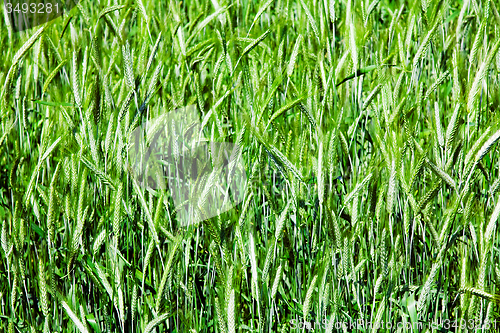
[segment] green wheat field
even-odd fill
[[[0,33],[0,332],[219,332],[500,332],[500,240],[498,226],[500,211],[500,51],[500,4],[495,0],[213,0],[209,1],[83,0],[65,14],[45,24],[18,32],[1,4]],[[229,164],[239,159],[247,178],[239,200],[226,191],[229,209],[222,212],[204,197],[222,187],[212,179],[191,207],[217,210],[213,217],[182,224],[183,211],[173,200],[174,185],[162,189],[140,185],[128,159],[134,130],[163,115],[189,108],[196,111],[198,127],[181,126],[181,132],[169,130],[175,140],[188,132],[210,144],[224,142],[235,144]],[[221,161],[211,148],[204,164],[209,169]]]

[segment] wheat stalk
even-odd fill
[[[467,108],[471,113],[474,109],[477,97],[481,88],[481,85],[486,75],[486,73],[490,65],[500,46],[500,39],[498,39],[492,47],[486,58],[482,63],[474,78],[471,88],[470,88],[467,100]]]
[[[276,295],[281,278],[283,268],[281,264],[280,264],[276,272],[275,278],[273,284],[271,291],[271,299],[274,299]]]
[[[144,333],[148,333],[152,331],[155,327],[159,325],[164,321],[170,316],[170,313],[166,312],[156,317],[148,323],[144,329]]]
[[[302,35],[299,35],[296,40],[294,48],[291,55],[290,60],[287,67],[287,73],[288,77],[291,77],[293,73],[295,66],[295,62],[296,62],[299,50],[303,37]]]
[[[227,311],[228,333],[234,333],[236,332],[235,313],[235,291],[233,288],[230,293],[229,300],[227,304]]]
[[[307,291],[303,306],[303,318],[308,318],[310,304],[311,302],[312,294],[313,294],[317,279],[318,276],[316,274],[313,278]]]
[[[86,327],[82,322],[78,316],[71,308],[67,302],[65,301],[63,296],[58,292],[57,291],[57,296],[59,300],[60,303],[70,318],[81,333],[88,333],[88,331]]]

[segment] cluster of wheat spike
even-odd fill
[[[496,0],[235,0],[187,1],[117,0],[81,1],[66,15],[27,31],[15,32],[4,12],[0,25],[0,240],[0,332],[275,332],[304,331],[293,327],[291,322],[325,322],[324,331],[337,331],[335,323],[360,320],[418,324],[449,320],[465,324],[454,331],[489,331],[499,315],[500,281],[498,225],[500,212],[500,114],[500,7]],[[199,223],[181,225],[170,190],[142,188],[131,174],[127,155],[133,129],[163,114],[194,104],[199,112],[199,136],[210,142],[236,142],[249,180],[242,200],[229,210]],[[404,324],[393,332],[417,332]],[[446,328],[425,326],[426,332]]]

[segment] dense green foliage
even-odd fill
[[[500,17],[494,0],[393,1],[325,0],[214,1],[84,1],[63,17],[24,32],[14,32],[4,15],[0,31],[0,243],[0,332],[274,332],[297,331],[307,322],[322,324],[316,331],[337,331],[339,322],[349,323],[359,319],[392,323],[435,324],[445,330],[447,319],[482,325],[498,317],[500,271],[497,224],[500,211],[499,105],[500,101]],[[218,216],[187,226],[180,225],[170,192],[138,187],[126,160],[131,131],[145,121],[190,105],[197,106],[202,134],[209,141],[239,143],[249,182],[242,202]],[[413,332],[407,325],[392,331]]]

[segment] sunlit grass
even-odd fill
[[[482,327],[498,317],[500,275],[497,225],[500,212],[499,141],[500,18],[495,0],[405,1],[302,0],[170,2],[142,0],[121,2],[83,1],[66,15],[22,33],[13,31],[4,15],[0,31],[0,244],[0,332],[302,332],[306,323],[321,325],[316,331],[337,332],[337,323],[360,320],[393,324],[396,332],[418,332],[405,324],[432,324],[446,332],[448,323],[468,323],[460,330]],[[195,106],[198,119],[177,130],[169,128],[172,138],[188,133],[203,142],[231,142],[241,149],[241,159],[247,178],[246,188],[232,209],[198,223],[184,223],[171,188],[146,188],[133,176],[128,155],[135,129],[151,124],[163,114]],[[191,208],[201,216],[220,207],[207,207],[209,189],[222,190],[221,182],[199,176]],[[210,147],[212,166],[222,163]]]

